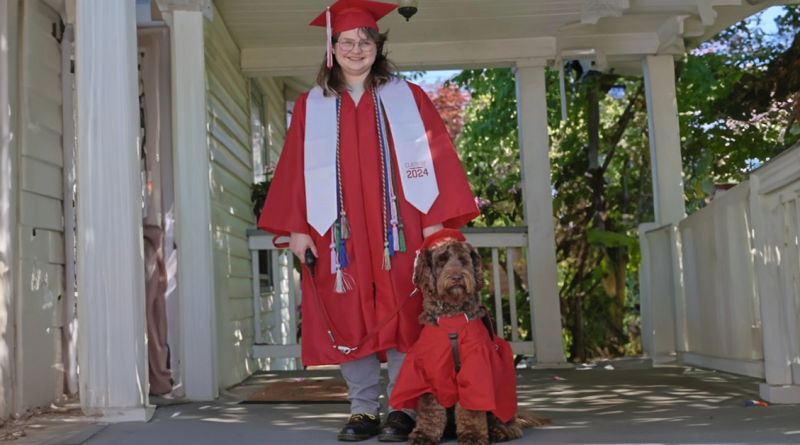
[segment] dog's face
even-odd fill
[[[422,251],[417,262],[415,272],[415,283],[423,293],[425,300],[432,300],[441,308],[440,302],[451,306],[462,306],[468,303],[477,305],[480,301],[479,293],[485,286],[482,262],[481,258],[472,246],[465,242],[450,241]]]

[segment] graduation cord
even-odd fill
[[[341,99],[337,99],[337,137],[336,160],[337,173],[338,191],[338,205],[340,229],[340,237],[345,240],[350,238],[350,227],[343,204],[343,187],[341,183],[341,173],[340,150],[340,137],[339,133],[340,111]]]
[[[376,89],[372,89],[380,150],[382,199],[383,258],[381,267],[385,270],[391,270],[391,258],[395,256],[397,252],[406,252],[405,238],[397,201],[395,177],[390,146],[387,139],[387,129],[385,116]],[[336,275],[334,290],[337,293],[344,293],[353,288],[352,278],[344,272],[349,263],[346,247],[346,241],[351,235],[351,228],[345,211],[343,187],[341,169],[341,145],[340,132],[341,98],[336,98],[336,124],[337,128],[336,145],[337,218],[331,228],[331,273]]]
[[[404,253],[407,251],[406,246],[402,220],[400,216],[399,207],[397,200],[397,183],[392,164],[393,159],[389,150],[388,149],[389,145],[384,138],[381,142],[387,147],[389,162],[389,170],[391,174],[391,193],[393,213],[393,218],[392,220],[395,244],[395,250]],[[386,136],[385,111],[381,115],[380,125],[383,130],[384,137]]]
[[[405,252],[405,242],[400,221],[394,184],[395,184],[390,147],[387,141],[386,127],[381,105],[377,91],[373,88],[372,92],[378,129],[378,135],[381,148],[381,170],[382,188],[384,200],[383,205],[383,227],[385,228],[384,241],[383,270],[391,270],[391,258],[395,256],[396,252]]]
[[[385,270],[391,270],[391,258],[389,237],[391,236],[391,230],[387,222],[387,203],[388,197],[387,192],[386,171],[385,148],[383,142],[383,132],[380,124],[380,120],[378,120],[378,135],[381,147],[380,162],[381,160],[381,180],[383,199],[382,206],[383,228],[385,229],[384,238],[384,251],[382,267]],[[372,92],[375,108],[376,118],[379,119],[379,108],[377,94],[374,87]]]
[[[343,187],[341,179],[340,144],[339,128],[341,104],[341,99],[337,98],[336,102],[337,116],[336,166],[337,186],[337,203],[338,217],[331,229],[331,272],[336,275],[334,290],[335,293],[345,293],[353,288],[353,278],[343,272],[347,266],[349,262],[346,249],[345,240],[350,238],[350,227],[343,204]]]
[[[390,246],[390,257],[394,257],[396,252],[400,250],[399,243],[398,223],[395,191],[392,183],[393,175],[392,159],[388,144],[385,143],[386,129],[381,118],[383,117],[382,108],[379,102],[377,106],[380,116],[375,116],[379,126],[379,134],[381,138],[382,155],[385,161],[386,180],[387,184],[386,197],[390,212],[389,219],[389,224],[387,224],[387,233]]]

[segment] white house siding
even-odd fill
[[[60,15],[44,2],[38,1],[21,2],[21,54],[22,74],[19,79],[21,112],[19,133],[21,150],[18,168],[19,188],[17,294],[17,332],[16,391],[15,410],[38,406],[48,406],[61,391],[63,376],[59,370],[60,354],[61,302],[63,298],[64,264],[63,182],[61,46],[52,34],[54,24],[60,24]]]
[[[266,115],[266,119],[268,134],[267,142],[269,153],[269,162],[275,164],[278,160],[285,141],[286,131],[286,108],[284,96],[284,83],[282,79],[278,78],[262,78],[259,83],[265,91]]]
[[[218,366],[220,387],[225,387],[238,383],[257,369],[252,358],[253,332],[253,311],[251,281],[251,262],[247,243],[246,230],[253,227],[255,222],[250,198],[252,177],[252,157],[250,137],[248,80],[241,74],[239,67],[240,52],[219,14],[215,13],[214,21],[204,21],[207,98],[208,146],[211,163],[210,179],[211,187],[211,215],[213,234],[218,330]]]

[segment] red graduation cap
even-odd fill
[[[419,249],[420,251],[440,245],[449,241],[465,242],[466,240],[465,236],[458,230],[454,229],[442,229],[432,234],[425,238]]]
[[[346,31],[359,28],[371,28],[379,31],[377,21],[396,9],[398,5],[368,0],[338,0],[309,24],[313,26],[326,27],[328,42],[328,68],[332,68],[332,55],[331,40],[333,35]]]

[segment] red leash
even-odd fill
[[[334,348],[347,355],[361,347],[379,333],[402,309],[405,305],[419,290],[417,287],[410,295],[406,297],[370,331],[358,343],[355,347],[341,346],[337,344],[336,338],[342,339],[343,338],[333,326],[333,323],[329,316],[324,304],[318,296],[314,279],[316,258],[309,248],[305,253],[305,264],[308,268],[310,273],[312,289],[317,310],[321,315],[321,320],[324,328],[332,342]],[[289,247],[289,242],[280,243],[276,241],[281,236],[275,236],[272,241],[275,247],[281,249],[285,249]]]
[[[275,235],[272,239],[273,244],[276,248],[280,249],[284,249],[289,248],[290,244],[291,243],[287,242],[280,243],[276,241],[282,236],[278,235]]]
[[[322,314],[323,327],[326,331],[333,344],[333,347],[346,355],[360,348],[380,332],[402,309],[405,305],[418,291],[416,288],[410,295],[406,297],[370,331],[359,341],[355,347],[342,346],[337,344],[336,338],[343,338],[334,327],[326,309],[317,292],[312,272],[311,284],[318,312]]]
[[[333,344],[334,348],[347,355],[363,346],[368,341],[378,334],[402,309],[409,300],[418,292],[418,288],[405,298],[371,330],[359,341],[355,347],[342,346],[337,344],[337,338],[341,339],[343,338],[334,327],[326,309],[317,292],[314,280],[315,274],[314,269],[316,258],[309,248],[305,254],[305,263],[309,270],[311,278],[311,284],[316,306],[318,311],[322,316],[323,327],[326,331]]]

